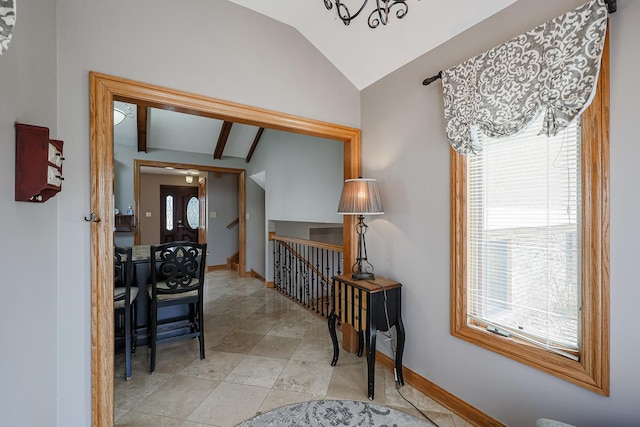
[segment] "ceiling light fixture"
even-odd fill
[[[387,25],[390,12],[394,13],[398,19],[402,19],[407,14],[408,10],[407,0],[376,0],[376,8],[369,14],[368,21],[369,28],[376,29],[380,24]],[[369,0],[364,0],[362,4],[356,12],[352,14],[344,1],[338,0],[323,0],[327,10],[331,10],[335,6],[337,14],[344,24],[347,25],[363,11]]]
[[[126,104],[123,104],[128,111],[128,112],[123,111],[123,109],[116,107],[115,106],[113,110],[114,112],[114,126],[120,124],[126,117],[133,118],[134,116],[133,109],[130,105]]]
[[[191,184],[193,181],[193,176],[191,175],[191,171],[187,171],[187,176],[185,178],[187,184]]]

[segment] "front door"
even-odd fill
[[[166,186],[162,185],[160,188],[161,212],[161,243],[173,241],[198,241],[198,231],[200,220],[200,209],[198,195],[198,187],[184,186]]]

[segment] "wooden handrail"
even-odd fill
[[[231,228],[239,223],[239,218],[236,218],[235,220],[230,223],[226,226],[227,229],[231,229]]]
[[[281,242],[281,244],[297,258],[305,265],[320,277],[328,284],[331,283],[331,279],[323,274],[323,273],[314,266],[294,249],[290,244],[283,240],[277,239],[272,240],[277,240]]]
[[[330,250],[339,252],[343,252],[345,248],[341,245],[338,245],[320,242],[278,235],[273,232],[269,232],[269,240],[275,240],[287,243],[295,243],[302,244],[313,247],[317,248]]]

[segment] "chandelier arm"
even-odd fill
[[[401,19],[405,17],[408,12],[408,7],[407,0],[376,0],[376,4],[373,10],[369,15],[367,21],[369,27],[373,29],[377,28],[380,24],[385,25],[389,22],[389,14],[393,11],[397,19]],[[361,14],[368,3],[368,0],[359,0],[363,2],[355,13],[351,13],[344,0],[324,0],[324,4],[327,10],[332,10],[335,5],[338,18],[347,26],[357,17]]]
[[[369,0],[365,0],[359,9],[355,14],[351,14],[348,8],[343,1],[339,0],[334,0],[335,2],[337,12],[339,18],[343,21],[344,25],[349,25],[351,21],[357,17],[363,10],[367,4]],[[326,0],[325,1],[325,7],[326,5]],[[379,2],[379,0],[376,1]]]

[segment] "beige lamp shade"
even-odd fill
[[[375,215],[384,213],[382,202],[376,181],[375,179],[358,178],[345,180],[338,208],[338,214],[357,215]]]

